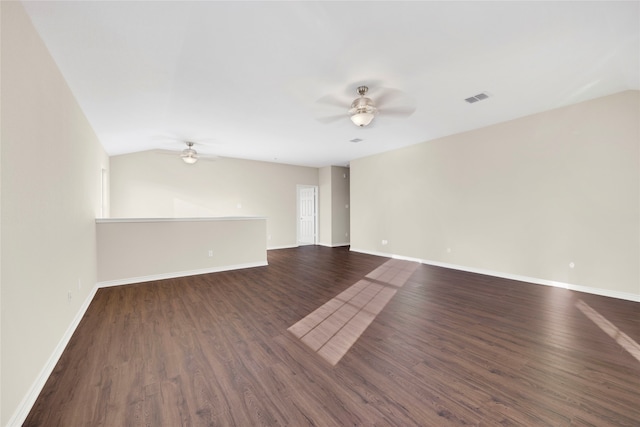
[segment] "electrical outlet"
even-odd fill
[[[68,292],[67,299],[68,303],[70,303],[72,299],[72,292],[70,289]]]
[[[213,251],[211,248],[208,252],[208,256],[211,257],[213,257]]]
[[[575,263],[574,262],[570,262],[569,264],[569,268],[573,269],[575,267]]]
[[[382,245],[387,245],[388,243],[388,241],[383,239],[382,241]]]

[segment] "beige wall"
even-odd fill
[[[267,265],[266,240],[266,220],[262,218],[220,218],[216,219],[166,220],[97,220],[97,247],[98,255],[97,278],[100,286],[116,285],[234,269]]]
[[[627,91],[622,93],[452,136],[351,162],[351,224],[353,249],[367,252],[393,254],[469,268],[523,276],[570,284],[595,292],[633,299],[640,298],[639,248],[640,224],[640,172],[639,91]]]
[[[320,183],[319,190],[319,194],[320,237],[319,244],[332,247],[339,246],[344,246],[349,244],[349,223],[350,217],[348,205],[350,204],[349,197],[350,186],[349,183],[349,169],[345,167],[333,166],[328,166],[319,169],[319,179]]]
[[[318,185],[318,168],[313,168],[237,159],[223,158],[216,161],[200,161],[194,165],[186,165],[178,157],[150,152],[145,152],[111,157],[110,179],[111,191],[111,218],[159,218],[235,216],[258,216],[267,218],[267,248],[292,247],[297,245],[296,185]]]
[[[350,202],[350,189],[349,168],[336,166],[331,166],[331,193],[332,205],[331,209],[332,225],[331,236],[332,234],[331,246],[343,246],[349,244],[349,236],[350,230],[349,226],[350,214],[349,206]]]
[[[331,166],[327,166],[319,169],[318,172],[319,177],[318,200],[319,207],[318,208],[319,233],[318,244],[325,246],[331,246],[332,236],[332,199],[331,182],[332,184]]]
[[[29,408],[48,374],[47,367],[69,333],[95,289],[96,279],[96,245],[94,220],[100,209],[100,169],[108,167],[108,160],[90,126],[19,2],[1,2],[1,152],[1,244],[2,248],[1,289],[1,385],[2,395],[0,424],[5,425],[14,417],[12,422],[20,422],[20,411]],[[72,298],[68,301],[69,290]]]

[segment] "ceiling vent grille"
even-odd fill
[[[476,95],[465,99],[466,102],[469,103],[474,103],[488,98],[490,96],[489,95],[485,93],[481,93]]]

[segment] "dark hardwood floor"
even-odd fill
[[[640,304],[598,296],[423,265],[419,266],[336,366],[331,366],[286,330],[389,259],[350,252],[345,248],[307,247],[270,251],[266,267],[109,288],[99,290],[27,419],[24,426],[375,426],[506,425],[529,426],[640,426],[640,362],[584,313],[585,305],[617,328],[616,336],[636,345],[640,340]]]

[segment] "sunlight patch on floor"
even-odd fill
[[[326,303],[292,326],[288,330],[319,355],[332,365],[336,365],[396,293],[398,288],[402,287],[417,268],[419,263],[393,259],[386,262],[337,296]]]
[[[576,304],[576,306],[583,314],[597,325],[602,330],[613,339],[625,350],[633,356],[636,360],[640,361],[640,345],[613,324],[582,300],[579,300]]]

